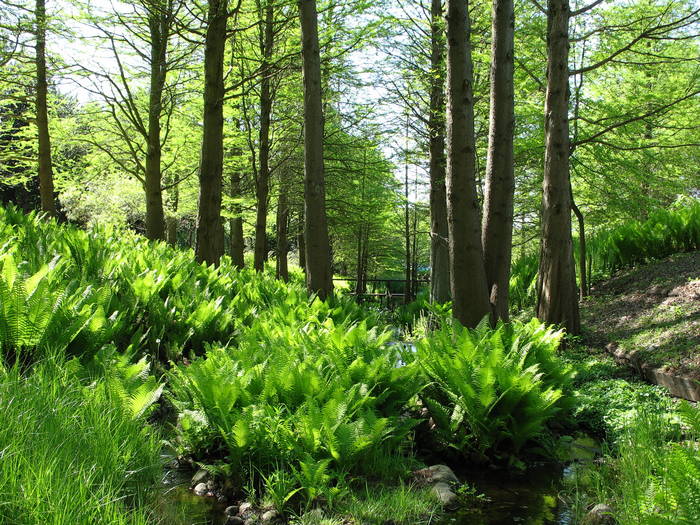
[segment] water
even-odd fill
[[[565,445],[566,463],[549,462],[528,467],[526,471],[520,472],[482,468],[477,469],[467,466],[451,465],[459,478],[487,497],[487,501],[481,503],[472,508],[465,508],[445,515],[437,525],[492,525],[508,523],[531,525],[574,525],[573,516],[561,497],[566,479],[589,467],[599,451],[597,443],[592,438],[581,437]],[[164,484],[157,511],[163,522],[172,525],[221,525],[225,524],[224,504],[218,503],[214,498],[195,496],[189,489],[191,471],[173,469],[165,472]]]
[[[157,499],[156,510],[157,517],[164,523],[171,525],[223,525],[226,520],[224,511],[226,505],[219,503],[214,497],[203,497],[197,496],[189,490],[189,486],[192,474],[191,470],[175,469],[167,469],[164,474],[162,490]]]
[[[574,520],[571,511],[562,497],[565,481],[581,474],[582,470],[590,468],[592,461],[600,452],[598,443],[590,437],[580,437],[563,446],[562,454],[566,459],[565,463],[543,463],[529,467],[523,472],[519,472],[485,469],[456,472],[459,478],[476,488],[477,492],[484,494],[489,500],[473,509],[464,508],[446,516],[440,521],[440,525],[492,525],[506,523],[534,525],[574,525]]]

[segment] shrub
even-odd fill
[[[345,473],[362,473],[375,455],[387,455],[401,446],[415,422],[402,414],[417,388],[415,365],[399,366],[399,349],[388,342],[392,334],[367,327],[366,323],[337,323],[318,314],[297,320],[298,311],[280,309],[262,317],[240,336],[235,346],[209,350],[206,357],[175,367],[170,376],[174,404],[180,409],[179,444],[182,450],[201,460],[221,456],[241,485],[251,464],[256,466],[255,474],[267,478],[279,471],[291,472],[309,502],[315,500],[343,479]],[[287,320],[286,324],[276,322],[280,316]]]
[[[565,391],[573,375],[572,369],[557,358],[556,353],[562,334],[546,328],[536,320],[526,323],[500,324],[492,331],[485,320],[473,331],[454,323],[417,342],[417,360],[428,383],[419,396],[435,422],[442,444],[464,454],[473,453],[480,457],[509,458],[520,452],[525,444],[537,438],[545,430],[545,424],[568,403]]]

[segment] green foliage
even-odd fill
[[[253,464],[266,480],[283,470],[293,475],[309,502],[322,496],[327,499],[344,472],[361,473],[375,454],[389,454],[403,443],[415,422],[401,414],[417,391],[416,366],[399,366],[399,348],[389,344],[391,333],[367,327],[366,322],[355,323],[347,321],[338,324],[331,318],[324,319],[326,305],[317,301],[307,306],[304,318],[297,309],[277,308],[261,316],[239,339],[237,344],[224,348],[210,348],[206,357],[175,367],[170,375],[173,401],[180,411],[179,446],[196,458],[205,458],[218,450],[233,467],[233,472],[244,472],[247,465]]]
[[[25,365],[32,362],[37,356],[48,351],[66,352],[77,339],[83,351],[89,350],[98,339],[105,321],[104,312],[100,303],[105,294],[95,292],[91,287],[82,287],[73,282],[65,284],[63,267],[56,259],[44,265],[35,273],[26,277],[20,273],[23,267],[18,268],[11,251],[0,258],[0,351],[7,366],[19,362]]]
[[[700,249],[700,200],[689,198],[680,201],[671,208],[654,212],[645,221],[631,221],[598,232],[588,238],[586,243],[588,271],[595,279],[605,279],[618,270],[669,256],[676,253],[693,251]],[[537,253],[529,253],[514,260],[511,270],[510,287],[511,305],[516,309],[535,304],[538,263],[539,259]],[[574,249],[575,257],[579,257],[578,249]]]
[[[595,235],[587,245],[593,272],[599,275],[609,275],[620,269],[666,257],[675,253],[694,251],[700,249],[700,202],[696,199],[689,199],[669,209],[655,212],[645,221],[632,221]]]
[[[500,324],[492,331],[485,319],[474,331],[455,324],[451,327],[446,327],[417,342],[417,359],[429,382],[420,395],[436,425],[443,444],[465,454],[472,452],[480,456],[490,455],[496,457],[519,453],[524,445],[542,434],[548,421],[569,403],[565,391],[574,375],[572,369],[557,358],[556,353],[562,334],[548,329],[536,320],[526,323]]]
[[[0,522],[21,525],[43,523],[70,525],[81,523],[108,523],[118,525],[144,525],[151,522],[148,514],[149,492],[161,475],[160,444],[156,434],[140,419],[134,418],[117,398],[107,395],[101,378],[87,388],[80,380],[75,361],[67,363],[60,359],[47,359],[37,365],[29,376],[21,376],[17,367],[0,375],[0,457]]]

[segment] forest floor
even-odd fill
[[[591,345],[636,355],[638,360],[648,365],[695,378],[700,378],[700,252],[675,255],[660,261],[620,272],[610,279],[597,284],[582,305],[582,323],[585,337]]]

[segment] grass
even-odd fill
[[[366,485],[362,488],[355,489],[341,502],[330,516],[318,510],[305,513],[291,522],[296,525],[358,525],[370,523],[402,523],[420,525],[433,523],[443,514],[440,504],[428,489],[409,486],[404,484],[393,487]]]
[[[100,523],[120,525],[145,525],[153,522],[148,514],[152,489],[160,477],[161,471],[159,439],[152,429],[127,411],[119,399],[110,398],[98,383],[85,387],[75,372],[75,366],[60,359],[48,359],[36,366],[30,376],[22,377],[16,369],[0,373],[0,522],[16,525],[32,525],[38,523],[61,525]]]

